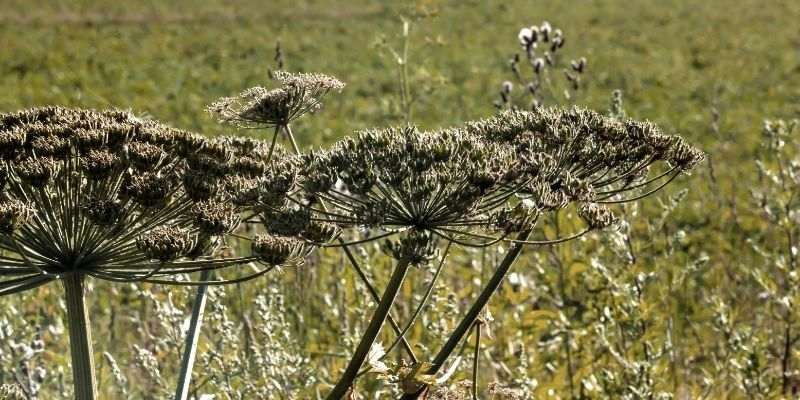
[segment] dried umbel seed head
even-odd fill
[[[108,178],[120,165],[120,160],[118,156],[105,149],[96,150],[92,148],[85,156],[81,157],[81,164],[87,176],[91,180],[100,180]]]
[[[402,262],[407,262],[412,265],[421,265],[426,263],[433,259],[437,256],[438,252],[435,239],[430,232],[416,230],[412,230],[397,242],[387,240],[384,244],[384,250],[388,252],[395,259]]]
[[[90,221],[99,226],[111,226],[117,224],[123,216],[124,211],[120,202],[116,200],[92,198],[88,200],[83,204],[82,208]]]
[[[316,245],[320,245],[331,242],[339,237],[342,231],[338,226],[328,223],[316,221],[311,221],[300,234],[302,238]]]
[[[25,141],[26,136],[24,131],[15,129],[10,131],[4,131],[0,133],[0,158],[8,160],[15,158],[21,149]]]
[[[85,154],[92,150],[97,150],[103,148],[105,144],[105,135],[102,131],[94,129],[76,129],[72,138],[75,146],[79,153],[80,154]]]
[[[201,233],[208,236],[219,236],[234,231],[238,226],[240,222],[239,216],[235,209],[230,203],[213,201],[205,201],[194,204],[192,212],[195,216],[195,224]]]
[[[680,141],[676,142],[669,153],[668,152],[669,161],[678,168],[683,171],[691,170],[704,160],[705,156],[705,153],[698,149],[690,145],[681,139]]]
[[[526,188],[527,200],[531,201],[535,204],[537,209],[544,211],[548,211],[560,209],[566,207],[571,200],[565,192],[561,190],[554,190],[551,184],[544,182],[535,182]]]
[[[0,200],[0,233],[11,235],[20,227],[26,223],[32,216],[34,211],[30,206],[20,201],[14,199]]]
[[[62,159],[68,157],[70,154],[70,144],[69,140],[56,136],[49,135],[36,137],[30,142],[33,155],[37,157],[52,157],[56,159]]]
[[[302,242],[295,238],[282,236],[264,235],[259,235],[254,238],[251,244],[251,252],[263,262],[269,265],[276,266],[292,262],[299,262],[301,258],[307,254],[309,248]]]
[[[340,91],[345,87],[344,83],[333,77],[328,75],[317,73],[294,73],[283,71],[273,71],[273,78],[285,86],[302,88],[315,98],[317,98],[331,91]]]
[[[222,98],[207,108],[210,113],[216,115],[221,122],[231,123],[242,126],[284,126],[306,113],[315,111],[320,107],[322,98],[332,91],[339,91],[344,87],[343,83],[332,77],[322,74],[292,73],[277,71],[272,74],[280,86],[271,90],[261,87],[255,87],[244,91],[235,97]]]
[[[126,146],[125,151],[128,160],[133,167],[141,171],[151,170],[157,167],[162,160],[167,155],[160,146],[148,143],[140,142],[131,142]]]
[[[145,207],[154,207],[161,206],[169,199],[172,189],[172,179],[168,176],[163,175],[155,172],[144,172],[136,174],[127,174],[121,188],[121,195],[133,198],[136,202]]]
[[[224,179],[222,186],[222,189],[225,195],[229,197],[233,204],[241,207],[250,206],[259,202],[259,181],[255,179],[247,178],[239,176],[229,176]]]
[[[504,208],[491,214],[489,218],[489,223],[492,224],[494,229],[501,231],[507,234],[524,231],[533,228],[539,214],[531,201],[524,201],[511,208]]]
[[[358,137],[342,140],[330,151],[305,158],[318,165],[300,171],[301,186],[310,181],[317,191],[313,193],[313,199],[320,201],[309,204],[317,220],[348,228],[355,227],[378,228],[388,231],[399,229],[411,229],[436,235],[459,235],[468,230],[496,230],[487,220],[489,213],[503,204],[514,195],[514,190],[506,186],[505,177],[515,164],[514,146],[501,143],[491,143],[457,128],[423,133],[410,126],[361,132]],[[339,178],[334,185],[327,177],[324,183],[317,185],[313,176],[305,176],[316,171],[327,171]],[[465,240],[481,245],[484,241],[480,234],[476,233]],[[323,209],[317,204],[326,204],[329,209]]]
[[[254,157],[259,154],[268,152],[272,143],[250,137],[226,136],[214,138],[214,142],[222,144],[236,155],[241,156],[249,156]],[[275,150],[279,150],[279,148],[275,146]]]
[[[296,236],[305,230],[311,220],[311,216],[308,210],[304,209],[284,209],[286,210],[267,212],[263,219],[267,231],[272,234],[282,236]]]
[[[374,186],[377,183],[378,179],[374,169],[370,165],[366,165],[359,168],[350,168],[340,170],[339,177],[352,193],[362,195],[368,193]],[[392,182],[397,182],[397,179],[393,179]],[[416,165],[420,165],[421,163],[417,161]]]
[[[391,210],[391,207],[388,201],[382,201],[384,202],[379,202],[363,204],[356,204],[353,213],[354,220],[358,220],[360,226],[367,228],[374,228],[379,227],[385,223],[388,215]]]
[[[141,280],[166,283],[177,282],[176,274],[213,268],[218,271],[238,267],[252,260],[247,250],[232,246],[221,259],[215,253],[239,223],[240,213],[261,212],[257,186],[249,183],[234,196],[220,189],[224,181],[250,182],[249,176],[265,173],[266,167],[259,165],[265,152],[263,143],[250,139],[211,139],[167,127],[156,122],[137,119],[128,113],[115,111],[104,112],[49,107],[0,115],[0,172],[7,172],[6,188],[0,197],[4,199],[0,219],[6,232],[14,232],[23,241],[18,248],[6,239],[6,251],[18,252],[13,259],[28,260],[23,267],[0,262],[0,296],[46,283],[62,273],[75,273],[101,279],[134,281]],[[230,166],[236,157],[242,158],[234,171]]]
[[[134,131],[141,128],[140,124],[132,123],[112,123],[108,124],[105,124],[100,128],[96,130],[103,133],[104,137],[105,146],[110,149],[122,151],[125,144],[129,142],[132,136]]]
[[[187,230],[172,226],[159,226],[139,236],[136,240],[136,245],[148,258],[166,262],[180,258],[192,250],[195,245],[195,241]]]
[[[148,143],[159,147],[171,144],[176,140],[176,135],[180,135],[180,131],[166,127],[143,126],[139,129],[137,129],[132,137],[131,143]]]
[[[213,158],[222,162],[229,162],[235,151],[228,145],[228,141],[221,139],[216,139],[214,140],[205,142],[196,152],[205,156]]]
[[[203,147],[207,143],[209,139],[203,136],[198,134],[180,131],[180,133],[174,139],[173,144],[168,148],[171,148],[175,155],[186,158],[193,154]]]
[[[55,166],[53,159],[49,158],[27,158],[15,164],[15,171],[22,181],[33,187],[44,187],[50,182]]]
[[[286,202],[286,195],[295,185],[297,178],[296,171],[293,165],[286,163],[273,163],[265,175],[259,179],[259,190],[260,202],[265,206],[271,208],[279,208]]]
[[[211,175],[223,176],[228,174],[230,170],[229,162],[232,155],[224,146],[216,145],[203,148],[199,150],[195,151],[188,155],[186,160],[189,169]]]
[[[301,186],[308,193],[312,194],[329,190],[333,187],[337,179],[336,172],[327,159],[318,153],[313,153],[302,157],[306,158],[301,163],[303,166]]]
[[[252,124],[262,124],[268,126],[287,124],[291,119],[293,110],[294,100],[291,93],[283,88],[269,90],[262,87],[254,87],[241,92],[237,97],[225,98],[219,100],[208,107],[209,112],[217,115],[220,121],[245,126]]]
[[[602,205],[595,203],[584,203],[579,206],[578,211],[579,216],[593,229],[603,229],[611,226],[617,224],[617,219],[613,214],[610,209]]]
[[[522,175],[532,178],[529,188],[543,198],[551,198],[543,203],[554,205],[559,202],[550,195],[561,196],[560,192],[567,196],[569,201],[580,201],[591,202],[594,195],[622,193],[629,189],[625,184],[632,176],[643,177],[651,166],[662,160],[670,169],[661,177],[668,177],[681,173],[694,166],[703,159],[703,153],[683,141],[680,137],[664,135],[654,124],[621,118],[604,116],[593,111],[577,107],[567,108],[543,108],[528,112],[520,111],[509,111],[489,119],[468,124],[467,131],[490,140],[511,143],[517,148],[521,160],[529,164],[521,166]],[[545,154],[553,160],[549,163],[558,167],[542,171],[536,153]],[[649,185],[634,185],[635,188],[645,188]],[[543,185],[543,179],[549,183]]]
[[[232,170],[235,174],[252,178],[260,176],[265,173],[267,166],[264,162],[256,158],[249,156],[240,156],[233,159],[230,165]]]
[[[184,172],[182,180],[184,191],[191,200],[196,202],[207,200],[215,196],[218,191],[218,182],[219,178],[215,175],[205,173],[205,172],[193,170],[191,169]]]

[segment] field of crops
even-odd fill
[[[354,399],[396,398],[426,385],[428,399],[725,399],[794,398],[800,387],[800,131],[790,121],[800,116],[800,2],[769,0],[526,1],[426,0],[403,2],[377,1],[251,0],[205,2],[5,0],[0,5],[0,114],[43,105],[102,109],[114,107],[209,137],[234,134],[270,140],[273,130],[242,129],[218,122],[205,108],[217,99],[254,86],[273,87],[272,70],[331,74],[346,84],[341,93],[328,93],[320,111],[293,122],[292,129],[301,150],[319,149],[363,129],[413,124],[427,131],[496,115],[504,81],[513,81],[513,96],[525,96],[508,63],[520,51],[519,29],[547,21],[564,33],[563,64],[586,57],[579,90],[568,90],[560,67],[551,67],[552,89],[540,98],[545,106],[584,106],[608,117],[652,121],[666,133],[680,135],[707,155],[703,162],[656,193],[637,202],[611,206],[620,221],[615,226],[559,245],[526,247],[513,270],[447,365],[453,374],[423,374],[511,246],[507,240],[486,248],[453,250],[415,325],[405,334],[420,362],[413,365],[399,345],[380,362],[372,353],[350,396]],[[346,253],[335,247],[312,251],[302,266],[287,266],[250,282],[210,288],[188,399],[325,398],[340,378],[369,323],[375,304]],[[88,299],[100,399],[160,399],[174,396],[195,288],[142,283],[114,283],[90,278]],[[54,284],[0,297],[0,386],[0,399],[53,399],[74,397],[63,286]],[[402,325],[413,315],[435,273],[439,258],[411,269],[390,314]],[[394,261],[377,240],[351,249],[379,294],[390,282]],[[531,239],[553,239],[583,229],[573,206],[542,217]],[[386,324],[377,340],[387,349],[397,336]],[[233,251],[251,246],[235,238],[226,244]],[[356,241],[363,231],[342,236]],[[279,145],[292,149],[282,135]]]

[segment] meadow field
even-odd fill
[[[429,399],[469,399],[474,353],[482,355],[476,395],[486,399],[759,399],[792,398],[800,392],[800,274],[800,126],[793,130],[789,121],[800,117],[800,2],[771,0],[509,1],[446,0],[390,1],[236,0],[188,1],[0,0],[0,113],[44,105],[101,109],[115,107],[211,137],[233,134],[270,138],[269,133],[219,124],[205,106],[253,86],[270,86],[278,42],[285,71],[329,73],[347,84],[342,92],[326,96],[323,109],[292,124],[301,149],[318,149],[362,129],[413,124],[427,130],[493,116],[503,81],[514,80],[507,62],[519,50],[519,29],[547,21],[564,32],[566,60],[587,58],[580,89],[567,100],[558,90],[544,101],[547,106],[580,106],[614,115],[612,93],[620,90],[625,117],[656,123],[666,134],[678,134],[707,154],[704,162],[654,195],[616,209],[623,222],[615,230],[594,233],[565,244],[524,250],[519,263],[489,304],[479,352],[472,339],[465,342],[462,362],[447,381],[432,385]],[[345,256],[334,248],[315,251],[304,264],[250,282],[211,289],[190,392],[194,399],[325,398],[349,359],[375,305]],[[91,317],[100,399],[172,399],[195,288],[91,280]],[[19,384],[28,399],[72,398],[72,378],[60,285],[50,285],[0,298],[0,384]],[[498,247],[453,252],[423,315],[407,336],[423,360],[439,347],[510,246],[502,242]],[[362,376],[351,399],[398,398],[410,368],[398,350],[384,360],[391,372]],[[434,271],[433,267],[412,270],[393,312],[399,322],[411,316]],[[390,280],[391,262],[375,244],[354,249],[378,289]],[[579,229],[571,210],[550,218],[533,234],[543,238]],[[395,49],[402,54],[404,22],[407,27],[407,102],[402,98]],[[380,338],[387,347],[395,336],[385,328]],[[765,124],[765,120],[786,120],[786,128]]]

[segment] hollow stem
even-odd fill
[[[395,269],[367,328],[365,332],[362,336],[361,340],[345,371],[333,389],[327,397],[328,400],[338,400],[343,398],[353,383],[374,342],[377,338],[383,325],[385,322],[398,293],[406,276],[409,266],[408,261],[399,261]]]
[[[395,340],[385,351],[384,358],[396,347],[398,343],[402,342],[407,345],[405,341],[405,335],[414,324],[422,310],[425,307],[436,284],[443,267],[451,246],[453,242],[448,242],[442,255],[441,260],[422,299],[405,326],[398,334]],[[416,363],[418,359],[414,358],[412,362]],[[390,318],[390,323],[392,322]]]
[[[176,400],[186,400],[188,396],[192,373],[193,366],[196,356],[197,347],[204,310],[206,302],[208,285],[203,285],[198,286],[193,306],[189,329],[186,334],[185,346],[175,397]],[[200,281],[208,281],[211,277],[211,271],[206,270],[201,273]]]
[[[472,383],[471,391],[473,400],[478,400],[478,385],[479,363],[480,349],[481,327],[482,324],[479,320],[475,325],[475,346],[473,360]]]
[[[378,293],[370,282],[368,278],[350,250],[348,246],[343,246],[342,248],[354,269],[368,290],[373,300],[377,303],[380,301],[380,297]],[[389,313],[386,318],[397,335],[397,341],[399,341],[411,359],[415,364],[418,360],[410,345],[404,337],[404,333],[392,316]],[[386,350],[387,354],[390,350]]]
[[[73,376],[75,400],[94,400],[97,396],[97,385],[95,376],[94,361],[92,346],[91,329],[88,318],[88,312],[85,299],[84,275],[76,273],[65,275],[62,280],[65,291],[65,295]]]
[[[488,303],[492,296],[497,290],[508,273],[513,264],[519,256],[524,246],[522,243],[514,243],[509,249],[505,256],[486,285],[470,308],[465,316],[450,336],[445,344],[435,357],[430,368],[427,372],[429,374],[436,374],[459,344],[465,337],[478,319],[481,312]],[[402,400],[408,400],[417,399],[420,394],[424,392],[425,386],[416,393],[403,395]],[[531,233],[531,230],[527,230],[520,233],[516,240],[525,241]]]

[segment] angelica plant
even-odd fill
[[[299,184],[303,191],[287,198],[313,215],[312,220],[343,229],[368,229],[370,233],[363,239],[336,245],[344,246],[384,240],[386,252],[398,261],[376,311],[342,377],[329,395],[332,399],[344,396],[358,375],[390,311],[410,266],[424,264],[434,259],[442,246],[447,251],[451,245],[480,248],[506,241],[513,246],[467,314],[434,359],[426,374],[435,374],[472,327],[481,311],[505,276],[524,245],[547,245],[577,238],[589,231],[613,225],[615,218],[606,205],[637,200],[653,193],[699,162],[704,155],[679,138],[662,134],[654,125],[630,120],[618,121],[578,108],[568,110],[552,109],[529,112],[510,112],[460,128],[421,132],[412,127],[367,131],[334,145],[332,149],[302,156]],[[574,204],[587,226],[581,233],[551,240],[527,240],[539,216]],[[424,392],[424,382],[413,383],[418,375],[410,377],[412,384],[405,383],[409,396]],[[648,179],[649,168],[663,160],[667,167]]]
[[[515,193],[515,185],[511,183],[512,163],[515,159],[512,146],[488,143],[459,129],[425,132],[410,127],[363,132],[355,139],[346,139],[327,152],[316,153],[305,157],[306,168],[301,174],[301,185],[305,191],[303,198],[290,198],[314,212],[320,221],[346,228],[365,227],[378,234],[344,245],[351,245],[399,236],[399,240],[385,242],[385,251],[398,262],[376,312],[345,373],[329,397],[340,398],[358,373],[386,318],[410,266],[423,264],[436,257],[439,240],[469,246],[486,246],[503,239],[484,239],[473,233],[466,237],[457,238],[468,232],[496,232],[501,238],[534,221],[535,217],[522,203],[511,209],[500,209]],[[319,207],[322,202],[331,206],[326,209]]]
[[[578,238],[590,231],[611,225],[617,220],[608,206],[642,199],[656,192],[680,175],[690,170],[703,159],[703,153],[676,136],[665,135],[655,125],[627,119],[623,120],[605,117],[597,113],[579,108],[563,109],[536,109],[532,112],[509,111],[489,119],[467,124],[467,131],[489,142],[511,144],[519,161],[515,162],[514,182],[525,182],[515,193],[516,197],[533,204],[537,214],[551,213],[574,204],[579,214],[586,222],[586,228],[572,235],[542,240],[529,240],[533,226],[524,227],[511,242],[511,247],[466,314],[431,362],[431,367],[426,370],[426,374],[436,374],[471,330],[482,311],[509,271],[525,245],[543,245],[560,243]],[[416,398],[427,390],[425,383],[419,383],[418,389],[407,394],[405,398]],[[467,236],[476,237],[470,233],[462,231]]]
[[[265,204],[288,192],[292,167],[284,161],[263,159],[265,143],[249,139],[208,139],[136,117],[124,111],[98,111],[46,107],[0,115],[0,153],[4,191],[0,203],[0,295],[11,295],[57,281],[64,285],[76,399],[95,399],[96,388],[88,309],[86,301],[86,277],[118,282],[147,282],[182,285],[241,282],[261,276],[278,266],[298,262],[313,244],[298,236],[276,240],[263,236],[254,241],[249,254],[235,254],[225,241],[232,237],[240,223],[263,215]],[[188,281],[183,275],[211,270],[233,274],[210,281]]]

